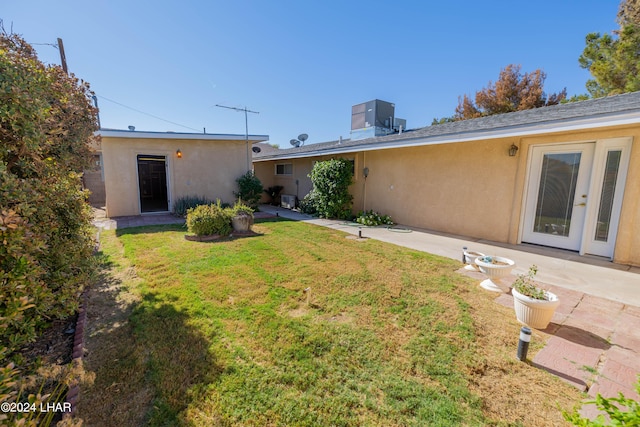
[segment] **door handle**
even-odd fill
[[[583,202],[583,203],[576,204],[573,206],[577,206],[584,207],[586,206],[586,203]]]

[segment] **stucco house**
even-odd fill
[[[98,133],[101,137],[100,147],[96,147],[96,162],[101,168],[92,175],[100,174],[104,185],[106,213],[108,217],[139,215],[173,211],[173,202],[181,197],[195,195],[214,200],[218,198],[225,202],[232,202],[234,198],[233,192],[237,190],[236,179],[251,169],[251,144],[269,139],[266,135],[246,135],[137,131],[127,130],[101,129]],[[93,176],[94,186],[97,179]]]
[[[372,209],[382,214],[389,214],[396,223],[467,237],[514,244],[526,243],[564,249],[611,259],[616,263],[640,266],[640,104],[640,92],[602,98],[408,130],[390,128],[380,136],[378,132],[367,137],[367,129],[354,129],[351,134],[363,139],[339,140],[253,155],[254,169],[264,186],[283,185],[283,194],[303,198],[311,189],[309,174],[315,161],[336,157],[348,158],[354,162],[354,182],[351,189],[354,199],[354,212]],[[381,123],[364,122],[373,129]],[[395,123],[392,115],[387,122]]]

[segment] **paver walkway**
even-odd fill
[[[546,370],[594,397],[599,393],[606,397],[617,396],[620,391],[627,397],[640,401],[640,397],[635,390],[636,375],[640,374],[640,308],[556,286],[545,286],[546,289],[556,294],[560,298],[560,303],[548,327],[540,331],[546,340],[545,347],[535,354],[532,361],[533,365]],[[509,292],[497,295],[496,302],[508,307],[513,307],[513,298]],[[483,274],[462,269],[463,273],[479,280],[485,279]],[[515,280],[516,276],[510,276],[504,279],[504,284],[510,284]]]

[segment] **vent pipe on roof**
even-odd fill
[[[339,139],[338,144],[342,144],[342,136],[340,136]]]

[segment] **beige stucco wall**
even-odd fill
[[[102,149],[106,196],[106,212],[109,217],[140,215],[139,191],[137,169],[137,154],[167,156],[167,178],[169,207],[171,211],[173,201],[182,196],[194,195],[203,196],[212,200],[219,198],[225,202],[231,203],[234,199],[233,191],[237,191],[236,179],[246,172],[246,150],[244,141],[199,140],[106,137],[102,136]],[[176,152],[180,148],[183,158],[177,158]]]
[[[340,156],[356,159],[356,180],[351,190],[354,197],[354,212],[372,209],[380,213],[390,215],[396,223],[447,233],[499,242],[518,243],[526,182],[529,149],[531,145],[591,141],[625,136],[633,138],[631,157],[614,256],[614,262],[640,266],[640,148],[640,126],[611,129],[567,132],[529,137],[516,137],[416,147],[379,150]],[[295,179],[299,180],[299,198],[303,197],[312,188],[308,175],[314,160],[321,160],[325,157],[254,163],[256,174],[266,186],[279,184],[285,187],[284,194],[295,194]],[[294,175],[286,178],[273,176],[275,163],[294,163]],[[507,152],[512,143],[519,147],[517,155],[511,158]],[[365,181],[362,172],[364,167],[369,167],[369,176]]]

